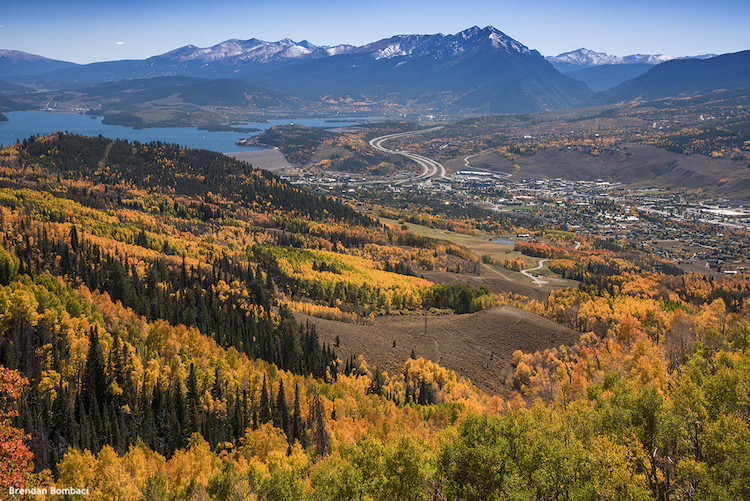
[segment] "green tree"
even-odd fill
[[[428,482],[433,473],[434,463],[429,450],[413,436],[405,434],[386,444],[382,461],[382,472],[377,491],[377,498],[385,501],[389,500],[416,501],[430,498],[427,491]]]
[[[449,498],[470,501],[491,501],[500,499],[504,482],[512,469],[510,443],[504,438],[503,428],[499,418],[486,415],[470,415],[460,424],[456,438],[445,443],[441,449],[438,461],[438,470],[444,481],[444,489]]]

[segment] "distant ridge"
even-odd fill
[[[661,54],[652,55],[636,54],[620,57],[583,48],[573,51],[564,53],[557,56],[550,56],[546,58],[559,71],[571,77],[584,82],[595,92],[604,91],[628,80],[638,77],[654,66],[665,62],[677,59],[707,59],[715,55],[705,55],[685,57],[677,57]]]
[[[20,51],[0,49],[0,80],[10,77],[29,76],[38,75],[59,69],[75,67],[79,65],[63,61],[54,60]]]
[[[674,60],[655,66],[642,75],[603,92],[596,94],[583,104],[612,104],[624,102],[655,100],[670,97],[685,97],[705,94],[720,90],[736,90],[750,87],[750,50],[718,56],[708,59],[696,59]]]
[[[564,73],[605,65],[655,65],[669,60],[676,59],[674,56],[661,54],[657,55],[651,55],[635,54],[622,57],[594,51],[585,48],[581,48],[574,51],[563,53],[556,56],[549,56],[546,58],[555,68]]]
[[[607,64],[597,66],[589,67],[565,73],[569,77],[585,82],[592,91],[597,92],[603,91],[611,88],[621,83],[639,76],[654,67],[649,64]]]
[[[245,108],[257,112],[394,112],[416,114],[446,113],[464,115],[533,113],[579,106],[698,94],[716,90],[750,87],[745,53],[707,58],[684,59],[666,55],[645,55],[613,56],[583,48],[547,58],[491,26],[480,28],[475,26],[455,34],[397,35],[364,45],[317,46],[305,40],[296,42],[288,38],[273,42],[231,39],[206,48],[189,45],[143,60],[124,60],[78,65],[9,50],[0,50],[0,80],[10,85],[0,85],[0,93],[7,98],[0,104],[0,111],[40,108],[43,102],[64,102],[74,100],[67,92],[75,91],[88,99],[76,106],[112,112],[137,112],[139,107],[184,105]],[[178,80],[146,82],[162,78],[200,78],[189,85]],[[112,82],[131,82],[118,85],[122,90],[118,95]]]
[[[452,35],[399,35],[358,47],[346,45],[318,47],[306,41],[295,42],[290,39],[268,42],[256,39],[226,41],[208,48],[189,45],[145,60],[104,62],[59,69],[32,77],[26,76],[12,82],[50,89],[72,89],[115,81],[177,76],[198,78],[243,80],[249,85],[286,94],[291,100],[302,99],[315,108],[335,108],[356,106],[360,109],[397,109],[415,112],[506,113],[528,113],[567,108],[592,94],[585,84],[560,74],[537,52],[490,26],[480,28],[476,26]]]

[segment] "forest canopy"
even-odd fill
[[[576,280],[579,285],[532,297],[461,283],[491,264],[465,247],[383,224],[332,198],[310,194],[268,173],[217,154],[159,143],[147,145],[62,134],[27,139],[0,151],[0,472],[0,488],[48,489],[32,499],[68,499],[49,488],[87,488],[96,499],[415,500],[598,499],[750,499],[750,285],[743,274],[716,279],[692,273],[679,274],[654,256],[578,234],[579,246],[520,244],[514,252],[548,261],[551,274]],[[362,355],[341,356],[336,345],[322,342],[314,315],[337,321],[343,334],[353,319],[359,328],[378,315],[463,315],[509,305],[572,329],[576,341],[531,352],[516,350],[507,362],[506,393],[489,395],[438,361],[415,354],[390,374]],[[439,283],[421,276],[450,277],[453,283]]]

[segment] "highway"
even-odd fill
[[[416,182],[432,178],[444,178],[447,170],[439,163],[424,156],[402,150],[391,150],[382,146],[382,143],[390,139],[412,135],[430,132],[441,129],[442,126],[432,128],[428,129],[391,134],[372,139],[369,143],[373,148],[385,153],[401,155],[412,160],[422,167],[420,174],[409,178],[396,181],[392,184],[401,184],[409,182]]]

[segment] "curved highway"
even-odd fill
[[[439,178],[445,177],[446,171],[444,167],[439,163],[424,156],[402,150],[391,150],[382,146],[382,143],[390,139],[429,132],[441,129],[442,125],[434,128],[415,131],[411,131],[386,135],[372,139],[369,143],[373,148],[385,153],[401,155],[414,161],[422,168],[421,172],[416,176],[394,182],[393,184],[400,184],[408,182],[416,182],[434,177]]]

